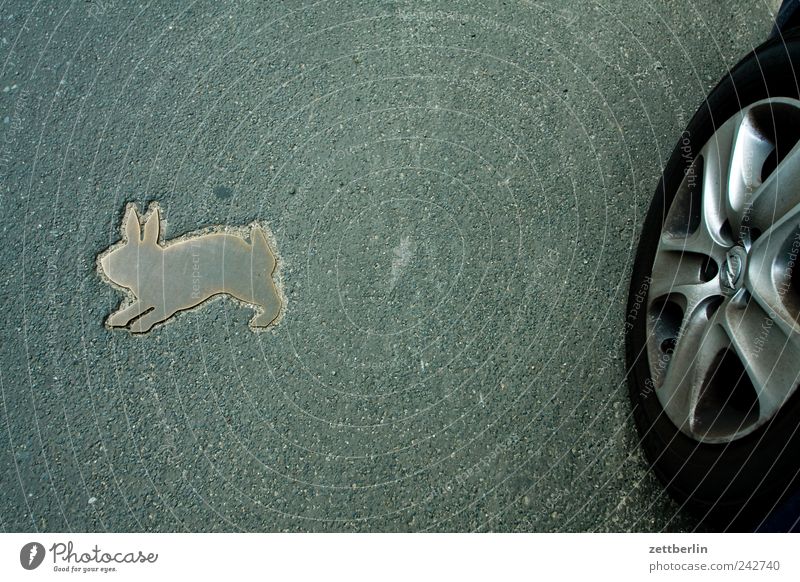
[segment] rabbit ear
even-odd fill
[[[135,208],[130,208],[127,214],[127,218],[125,226],[125,232],[128,243],[139,242],[141,233],[139,219]]]
[[[160,213],[158,207],[155,207],[151,212],[149,217],[144,226],[144,242],[150,244],[157,244],[160,230]]]

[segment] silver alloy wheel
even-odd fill
[[[683,135],[684,157],[693,158],[668,212],[659,241],[648,289],[647,347],[654,390],[667,416],[683,433],[701,442],[724,443],[743,437],[773,418],[797,387],[800,373],[800,275],[794,270],[800,248],[800,100],[775,98],[755,102],[724,123],[694,157],[688,135]]]

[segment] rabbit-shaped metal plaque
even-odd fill
[[[128,205],[123,219],[122,240],[98,256],[98,269],[103,279],[128,293],[128,299],[105,322],[109,328],[126,328],[135,333],[146,333],[156,324],[166,321],[177,312],[195,307],[215,296],[225,294],[255,308],[256,313],[250,322],[251,329],[265,329],[275,323],[281,313],[282,298],[273,278],[276,266],[276,259],[263,227],[256,223],[249,225],[249,244],[242,235],[214,230],[190,234],[173,241],[161,241],[161,217],[158,205],[153,203],[142,221],[134,204]]]

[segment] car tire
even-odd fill
[[[641,446],[650,466],[679,505],[716,530],[754,530],[795,486],[800,468],[800,390],[796,389],[800,361],[790,362],[795,346],[794,323],[785,317],[800,315],[782,303],[779,315],[763,308],[773,322],[752,315],[762,309],[761,296],[744,288],[748,281],[764,279],[765,255],[786,253],[767,243],[788,231],[776,222],[764,232],[753,226],[764,211],[742,210],[742,196],[755,196],[775,171],[789,180],[795,171],[789,164],[800,145],[790,133],[800,133],[800,36],[796,33],[765,43],[746,57],[719,82],[690,122],[669,159],[644,222],[633,270],[625,324],[628,383]],[[719,182],[730,212],[739,212],[738,229],[728,219],[717,229],[725,208],[717,200],[714,172],[722,172],[729,170]],[[753,321],[768,327],[757,360],[753,360]],[[781,387],[760,371],[772,358],[781,369]],[[775,356],[776,330],[786,330],[787,357]],[[725,344],[718,330],[743,333],[711,359],[714,348]],[[789,270],[791,289],[780,301],[800,303],[800,294],[795,295],[796,274]],[[698,245],[707,231],[711,243],[706,258],[685,240]],[[796,222],[783,200],[772,207],[788,216],[783,225]],[[729,163],[722,152],[728,131],[733,132]],[[722,258],[717,239],[728,240],[732,245]],[[762,403],[761,396],[784,391],[786,396]],[[717,283],[721,291],[716,299],[704,296]],[[748,173],[736,166],[736,160],[757,171]],[[672,268],[674,287],[663,287]],[[774,152],[766,154],[769,144],[756,141],[773,139]],[[750,349],[735,363],[741,344]],[[729,327],[735,319],[740,327]]]

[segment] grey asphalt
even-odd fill
[[[633,249],[661,167],[693,111],[728,68],[766,36],[777,1],[434,2],[140,2],[81,0],[70,2],[4,2],[0,8],[0,259],[0,528],[5,531],[616,531],[691,530],[697,525],[664,494],[638,450],[623,378],[621,333]],[[257,219],[274,231],[287,307],[280,326],[258,335],[247,327],[253,311],[225,298],[186,312],[141,337],[102,326],[124,296],[97,276],[95,258],[118,238],[125,204],[160,202],[170,239],[208,226],[243,226]]]

